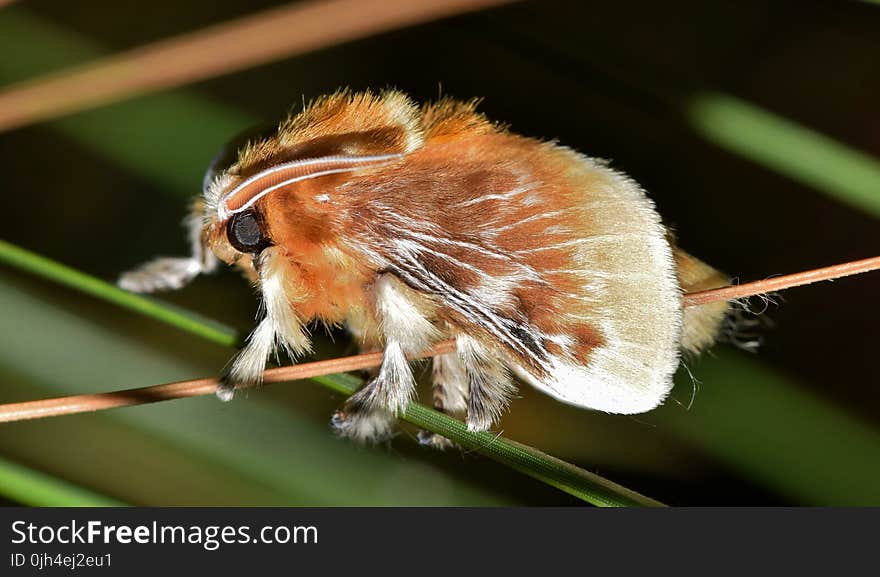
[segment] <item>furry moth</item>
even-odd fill
[[[222,262],[239,266],[261,291],[264,314],[244,347],[225,369],[217,396],[231,400],[236,385],[258,383],[269,355],[280,346],[296,357],[311,350],[305,325],[316,318],[328,325],[345,324],[366,350],[384,350],[383,363],[371,380],[336,413],[332,424],[341,435],[372,442],[390,436],[396,416],[414,396],[415,382],[406,358],[443,339],[455,339],[456,351],[433,359],[433,396],[435,408],[464,418],[471,430],[487,430],[500,418],[515,390],[513,375],[562,402],[611,413],[630,414],[652,410],[669,394],[682,351],[698,352],[714,342],[729,307],[723,303],[683,310],[681,292],[724,286],[727,277],[677,248],[651,202],[637,183],[601,162],[554,143],[519,136],[490,121],[469,104],[448,99],[419,107],[401,92],[359,93],[344,91],[318,99],[267,132],[233,146],[211,166],[188,223],[193,251],[191,258],[159,258],[121,277],[120,286],[138,292],[178,288]],[[446,440],[423,432],[421,441],[442,447]]]

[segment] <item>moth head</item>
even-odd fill
[[[331,229],[335,202],[348,179],[364,176],[400,161],[407,154],[420,147],[423,141],[418,108],[402,93],[386,92],[379,95],[343,91],[317,100],[276,126],[265,126],[247,131],[229,143],[210,166],[204,178],[203,240],[216,256],[227,263],[245,264],[267,247],[278,244],[288,249],[300,240],[321,243],[320,235]]]
[[[341,91],[318,99],[279,124],[263,125],[240,134],[222,149],[208,168],[203,181],[203,194],[196,201],[186,223],[193,255],[187,258],[159,257],[121,275],[119,284],[130,291],[147,292],[182,288],[198,275],[214,270],[218,259],[241,267],[249,278],[257,280],[256,258],[270,246],[280,246],[282,256],[295,258],[333,244],[333,216],[339,205],[334,202],[347,179],[369,177],[371,170],[379,170],[421,147],[425,141],[419,108],[400,92],[390,91],[379,93]]]
[[[196,211],[201,214],[202,223],[201,230],[202,244],[221,260],[229,264],[238,263],[248,272],[253,272],[252,259],[272,244],[260,207],[251,206],[239,211],[220,210],[223,200],[235,186],[238,180],[241,153],[254,143],[273,138],[277,132],[277,125],[264,124],[246,130],[229,141],[212,160],[203,178],[203,197],[197,201]]]

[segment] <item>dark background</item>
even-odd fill
[[[484,98],[480,110],[525,135],[557,140],[588,155],[609,159],[645,186],[686,249],[743,282],[880,254],[877,213],[855,207],[712,143],[695,127],[689,105],[706,92],[731,95],[874,156],[880,156],[880,8],[867,2],[541,2],[519,3],[358,41],[159,94],[0,134],[5,203],[3,239],[107,280],[157,254],[185,254],[187,247],[179,222],[210,158],[226,138],[253,121],[277,119],[306,100],[347,85],[355,89],[397,87],[420,101],[443,95]],[[877,363],[880,275],[875,273],[788,291],[765,313],[774,323],[756,355],[721,346],[691,366],[698,388],[684,375],[666,408],[633,418],[602,415],[563,406],[524,387],[501,426],[505,435],[559,456],[670,504],[880,504],[876,479],[880,470],[880,367]],[[325,423],[342,399],[309,382],[263,388],[228,406],[206,399],[0,426],[0,456],[130,504],[464,504],[576,504],[576,500],[474,455],[424,451],[406,431],[389,446],[362,450],[333,439]],[[135,386],[212,374],[224,364],[231,352],[93,299],[4,268],[0,268],[0,339],[0,398],[10,401]],[[26,2],[0,9],[0,43],[4,85],[273,6],[272,2]],[[247,331],[257,306],[252,291],[236,274],[226,271],[162,298]],[[320,355],[352,352],[343,332],[327,340],[318,329]]]

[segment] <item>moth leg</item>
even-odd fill
[[[468,410],[469,382],[465,369],[456,353],[435,356],[432,362],[432,402],[434,409],[447,414],[458,417],[464,416]],[[422,429],[418,434],[418,439],[421,444],[442,450],[455,445],[444,436]]]
[[[377,330],[384,338],[385,344],[383,358],[378,374],[348,400],[341,411],[336,411],[331,424],[340,435],[362,441],[375,442],[390,438],[397,414],[405,410],[415,391],[415,381],[406,355],[419,352],[428,347],[437,330],[427,319],[417,294],[391,275],[386,274],[378,277],[373,287],[373,293]]]
[[[510,399],[516,392],[511,376],[504,361],[476,340],[466,335],[460,335],[456,340],[456,352],[467,377],[468,389],[466,422],[469,431],[487,431],[501,416],[508,406]]]
[[[336,411],[331,420],[331,426],[338,435],[364,443],[377,443],[391,437],[396,417],[384,410],[361,406],[349,398],[342,409]],[[347,318],[346,325],[353,337],[358,343],[360,352],[372,352],[382,350],[383,344],[376,319],[368,311],[358,311]],[[364,369],[361,373],[369,385],[379,376],[379,367]]]
[[[399,341],[390,341],[386,345],[381,366],[377,375],[347,400],[342,410],[336,412],[330,422],[338,434],[362,442],[380,442],[391,437],[396,419],[397,412],[405,410],[415,387],[415,382],[403,349]]]
[[[361,310],[351,311],[346,319],[345,325],[357,346],[358,352],[363,353],[380,352],[383,348],[383,341],[379,331],[377,321],[368,311]],[[369,381],[376,377],[380,367],[370,367],[361,370],[360,373],[365,381]]]
[[[264,316],[254,331],[250,334],[247,344],[234,358],[221,377],[216,393],[222,401],[232,400],[236,386],[252,386],[260,383],[267,360],[277,346],[283,347],[291,357],[310,351],[311,344],[303,326],[290,303],[286,289],[285,256],[275,247],[266,248],[255,260],[254,264],[259,276]]]
[[[237,386],[247,387],[259,384],[262,380],[262,376],[268,358],[275,348],[275,329],[268,317],[262,320],[248,338],[247,344],[231,361],[220,378],[216,392],[217,397],[223,401],[230,401],[234,397],[234,393]]]
[[[182,288],[200,274],[212,272],[217,266],[218,260],[205,245],[202,236],[202,222],[203,200],[193,204],[191,211],[184,222],[191,248],[191,256],[174,258],[170,257],[162,257],[154,259],[133,270],[123,273],[117,281],[120,287],[133,292],[144,293]]]

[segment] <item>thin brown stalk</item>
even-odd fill
[[[162,401],[212,394],[216,391],[217,382],[216,378],[204,378],[166,384],[102,393],[79,395],[0,405],[0,422],[10,422],[88,412],[113,408],[146,404]],[[265,370],[263,382],[267,384],[292,381],[357,370],[378,366],[384,354],[380,351]],[[439,343],[430,349],[412,358],[424,358],[452,352],[455,343],[450,340]]]
[[[215,392],[217,381],[213,377],[105,393],[68,396],[57,398],[0,405],[0,422],[9,422],[80,413],[100,410],[210,394]],[[880,269],[880,256],[871,258],[739,285],[686,294],[683,306],[697,306],[719,301],[746,297]],[[383,352],[373,352],[351,356],[271,369],[264,372],[264,383],[276,383],[317,377],[374,367],[381,364]],[[447,340],[412,358],[424,358],[452,352],[454,348],[454,341]]]
[[[25,81],[0,92],[0,131],[103,105],[138,95],[194,82],[393,30],[509,2],[505,0],[309,0],[280,7],[147,45],[72,69]]]
[[[696,306],[718,301],[742,298],[809,284],[824,280],[830,280],[880,269],[880,256],[801,272],[738,285],[687,294],[684,298],[684,306]]]

